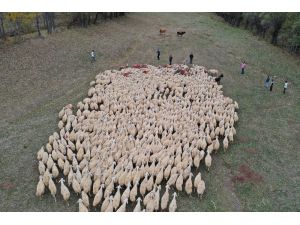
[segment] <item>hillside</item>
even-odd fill
[[[222,81],[224,94],[239,102],[239,121],[236,128],[237,136],[226,154],[221,151],[214,157],[211,171],[202,173],[207,183],[207,191],[201,201],[195,197],[190,198],[183,193],[179,195],[180,206],[178,211],[300,211],[300,172],[298,166],[300,162],[299,150],[300,142],[300,61],[284,51],[258,39],[249,32],[229,26],[214,14],[198,13],[131,13],[122,18],[84,29],[75,28],[56,33],[43,39],[31,39],[19,44],[0,47],[0,99],[1,103],[0,136],[1,152],[0,163],[0,211],[77,211],[76,203],[77,197],[72,194],[70,207],[64,204],[60,194],[56,204],[50,194],[46,195],[42,201],[35,197],[35,190],[38,179],[36,152],[47,141],[50,134],[57,129],[58,113],[63,106],[69,103],[75,104],[86,96],[90,81],[101,71],[108,69],[114,69],[126,64],[144,63],[154,65],[167,64],[169,53],[173,53],[173,63],[182,63],[192,50],[194,57],[194,63],[219,70],[226,75]],[[268,91],[262,86],[267,74],[276,77],[273,92]],[[246,60],[248,64],[245,76],[240,75],[239,68],[241,60]],[[95,49],[97,56],[96,63],[91,64],[89,56],[90,49]],[[287,79],[290,84],[286,95],[282,95],[283,83]],[[155,52],[158,46],[161,50],[161,60],[157,62]],[[187,32],[182,38],[175,35],[180,28]],[[167,29],[166,35],[159,36],[159,30],[162,26]]]

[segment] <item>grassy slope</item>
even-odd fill
[[[202,202],[195,197],[190,198],[183,193],[179,195],[178,211],[300,211],[300,171],[298,167],[300,160],[299,152],[300,140],[300,96],[299,92],[300,80],[300,61],[279,49],[259,40],[246,31],[228,26],[211,14],[169,14],[157,13],[151,14],[135,13],[121,19],[97,26],[93,26],[86,29],[73,29],[58,33],[44,39],[33,39],[20,44],[0,49],[0,100],[2,104],[0,111],[1,116],[0,127],[0,211],[75,211],[77,197],[72,195],[70,207],[65,206],[60,195],[56,204],[48,193],[41,201],[34,196],[35,189],[38,179],[36,152],[47,140],[48,136],[56,129],[58,111],[67,103],[76,103],[86,95],[89,83],[99,71],[117,67],[122,64],[145,63],[158,65],[155,59],[155,48],[160,47],[162,51],[161,63],[166,63],[169,52],[173,54],[175,63],[181,63],[192,50],[194,54],[194,63],[213,68],[217,68],[225,74],[224,85],[224,93],[239,102],[240,108],[237,129],[238,135],[226,154],[221,152],[213,157],[213,166],[210,173],[203,172],[207,187],[207,191]],[[233,182],[232,177],[240,175],[240,165],[246,165],[258,175],[262,176],[262,182]],[[270,93],[263,88],[264,72],[276,76],[274,92]],[[245,59],[249,64],[245,76],[239,75],[239,64],[241,59]],[[98,55],[97,62],[93,65],[89,62],[88,53],[93,47]],[[287,78],[291,82],[287,96],[282,94],[283,81]],[[182,38],[176,38],[175,31],[179,28],[185,29],[188,33]],[[158,32],[160,27],[166,27],[168,31],[166,37],[159,37]],[[12,186],[5,189],[4,184]]]

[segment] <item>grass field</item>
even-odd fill
[[[0,211],[77,211],[76,196],[72,195],[69,207],[64,203],[59,193],[56,204],[48,192],[41,201],[34,195],[38,178],[36,151],[48,141],[48,136],[57,130],[58,112],[65,105],[69,103],[75,104],[86,96],[90,81],[101,71],[118,67],[127,63],[166,64],[170,53],[174,56],[173,63],[182,63],[192,50],[195,64],[218,69],[224,73],[224,94],[236,100],[240,106],[236,137],[228,152],[224,153],[220,151],[213,159],[213,164],[210,173],[202,172],[206,185],[206,192],[202,200],[180,193],[178,201],[178,211],[300,211],[300,60],[279,49],[261,40],[246,31],[228,26],[213,14],[199,13],[132,13],[125,17],[84,29],[78,28],[62,31],[42,39],[34,38],[18,44],[0,47],[0,115]],[[273,93],[268,91],[262,86],[267,73],[276,76]],[[249,64],[244,76],[239,75],[239,64],[243,58]],[[89,53],[94,48],[98,56],[96,63],[90,64]],[[283,83],[286,78],[290,84],[286,95],[282,95]],[[156,62],[155,53],[157,46],[161,49],[161,62]],[[181,38],[176,37],[177,29],[184,29],[187,33]],[[167,28],[167,34],[163,36],[158,35],[160,26]]]

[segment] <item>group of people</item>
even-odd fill
[[[191,52],[189,56],[190,61],[188,62],[191,64],[193,64],[193,60],[194,56],[192,52]],[[157,49],[156,53],[157,55],[157,60],[161,60],[160,59],[161,52],[160,49]],[[173,56],[171,53],[169,56],[169,65],[172,65],[173,60]]]
[[[269,89],[271,91],[273,90],[274,80],[270,78],[269,74],[266,79],[264,84],[265,88]],[[285,94],[288,87],[288,82],[289,81],[285,80],[283,88],[283,94]]]
[[[272,92],[274,84],[274,79],[271,79],[269,75],[268,75],[264,83],[265,88],[269,89],[270,92]],[[245,74],[246,63],[247,62],[243,61],[240,66],[241,70],[241,74]],[[285,94],[288,87],[288,82],[286,79],[283,87],[283,94]]]
[[[274,84],[274,79],[271,79],[268,75],[264,83],[265,88],[269,89],[270,92],[272,92]],[[246,62],[244,61],[242,61],[241,66],[240,64],[241,74],[245,74]],[[90,54],[91,58],[91,62],[95,62],[96,60],[96,55],[94,50],[92,50]],[[285,94],[287,90],[288,86],[288,81],[286,80],[284,84],[283,90],[283,94]],[[194,56],[192,52],[191,52],[189,56],[189,63],[192,64],[193,64],[193,60]],[[157,49],[156,54],[157,52],[157,60],[160,60],[160,57],[161,53],[160,49]],[[169,56],[169,65],[172,65],[173,57],[171,53]]]

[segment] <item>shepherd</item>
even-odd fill
[[[95,56],[96,58],[95,53],[95,52],[96,51],[92,50],[90,56],[91,54],[91,62],[95,62],[96,60]]]
[[[189,56],[190,60],[190,64],[194,63],[193,62],[193,58],[194,56],[192,52],[191,52]]]
[[[283,95],[284,93],[285,95],[288,85],[287,79],[284,84]]]
[[[170,54],[169,59],[169,65],[173,65],[172,64],[173,57],[172,54]]]
[[[270,92],[272,92],[274,83],[274,80],[272,78],[271,83],[269,91],[270,89]]]
[[[158,47],[157,52],[157,60],[160,60],[160,49]]]
[[[269,86],[270,78],[268,74],[266,81],[265,79],[265,87],[268,88]]]
[[[245,73],[246,63],[244,60],[243,63],[242,61],[240,68],[241,66],[241,74],[244,74]]]

